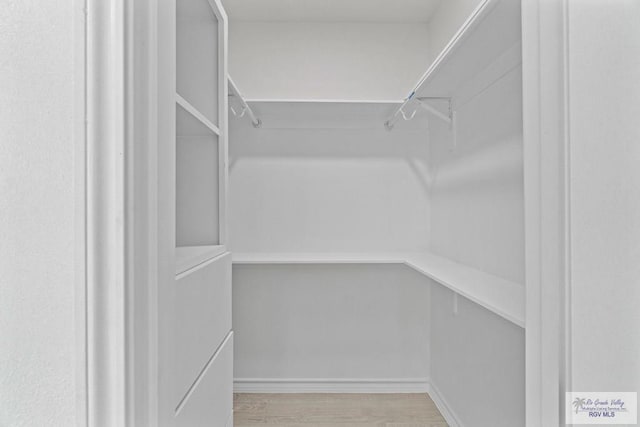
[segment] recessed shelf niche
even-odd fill
[[[219,136],[215,133],[215,128],[211,128],[197,118],[181,105],[185,101],[177,102],[176,111],[177,130],[176,141],[176,247],[193,246],[211,246],[220,244],[219,216]]]
[[[219,24],[208,1],[209,0],[177,0],[177,47],[176,51],[177,75],[177,93],[185,99],[210,121],[219,127],[218,94],[219,74],[218,59]]]

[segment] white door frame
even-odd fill
[[[125,74],[126,58],[125,33],[126,11],[125,0],[87,0],[86,69],[87,74],[86,91],[87,144],[86,157],[86,207],[87,349],[87,426],[125,425],[127,418],[127,301],[127,247],[126,187],[127,115]]]
[[[568,337],[570,332],[568,323],[569,279],[567,262],[569,250],[567,235],[569,229],[568,206],[567,152],[568,140],[566,127],[568,107],[566,91],[567,30],[566,0],[522,0],[523,48],[523,101],[525,176],[526,334],[526,427],[550,427],[564,425],[562,414],[564,389],[570,374],[570,366],[566,361],[570,350]]]
[[[85,402],[78,411],[78,426],[155,426],[157,400],[155,380],[157,376],[155,300],[157,293],[155,242],[156,236],[155,145],[157,128],[156,113],[156,71],[157,3],[153,0],[75,0],[83,10],[85,40],[84,53],[86,140],[83,168],[84,190],[83,210],[86,221],[84,228],[84,269],[81,280],[86,293],[85,316],[79,316],[79,322],[85,332],[82,358],[86,361],[85,371],[79,374]]]
[[[85,189],[84,213],[86,217],[84,252],[85,268],[79,276],[86,284],[86,311],[78,316],[80,329],[86,332],[81,359],[86,358],[86,371],[79,381],[85,390],[86,406],[78,410],[80,426],[152,426],[157,424],[157,395],[148,391],[157,389],[157,301],[155,209],[157,202],[155,180],[157,112],[155,106],[157,90],[157,52],[147,46],[157,46],[157,6],[153,0],[130,2],[123,0],[75,0],[86,7],[86,144],[85,163],[78,162]],[[560,425],[561,392],[570,372],[566,359],[570,350],[568,344],[568,286],[566,233],[568,229],[567,204],[566,65],[566,0],[523,0],[523,61],[527,293],[526,334],[526,418],[528,427]]]

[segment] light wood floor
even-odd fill
[[[271,427],[443,427],[448,426],[433,402],[427,394],[234,394],[234,427],[252,427],[256,426]]]

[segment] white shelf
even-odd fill
[[[233,263],[238,264],[359,264],[363,263],[368,264],[402,264],[405,262],[401,253],[233,253]]]
[[[183,273],[203,263],[224,253],[226,250],[223,245],[205,245],[201,246],[185,246],[177,247],[175,251],[176,275]]]
[[[398,99],[390,100],[368,100],[346,99],[288,99],[266,98],[260,99],[246,99],[247,102],[256,103],[292,103],[309,104],[311,103],[328,104],[402,104],[403,101]]]
[[[483,0],[431,65],[419,81],[414,90],[416,97],[455,97],[457,90],[488,67],[500,56],[521,42],[521,17],[520,0]]]
[[[196,108],[185,99],[178,94],[176,94],[176,103],[192,116],[194,118],[216,135],[220,136],[220,129],[209,120]],[[193,136],[193,134],[201,134],[195,126],[189,126],[188,122],[185,120],[183,126],[179,126],[179,136]]]
[[[427,276],[437,282],[511,322],[521,327],[525,328],[525,288],[522,284],[516,283],[430,253],[429,252],[406,254],[406,265]]]
[[[525,286],[427,252],[411,253],[396,253],[233,253],[233,263],[246,265],[273,264],[402,264],[412,268],[418,272],[511,322],[521,327],[525,328]]]

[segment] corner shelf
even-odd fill
[[[428,252],[421,253],[410,253],[406,254],[405,264],[451,290],[524,329],[525,326],[525,288],[523,284],[516,283]]]
[[[242,253],[233,253],[233,263],[240,265],[316,264],[392,264],[405,265],[511,322],[520,327],[525,328],[525,287],[521,284],[513,282],[433,254],[429,252],[417,252],[405,253],[401,252],[379,253]]]
[[[182,246],[176,247],[175,254],[175,274],[178,275],[187,271],[203,263],[224,253],[227,249],[222,245],[203,245],[201,246]]]

